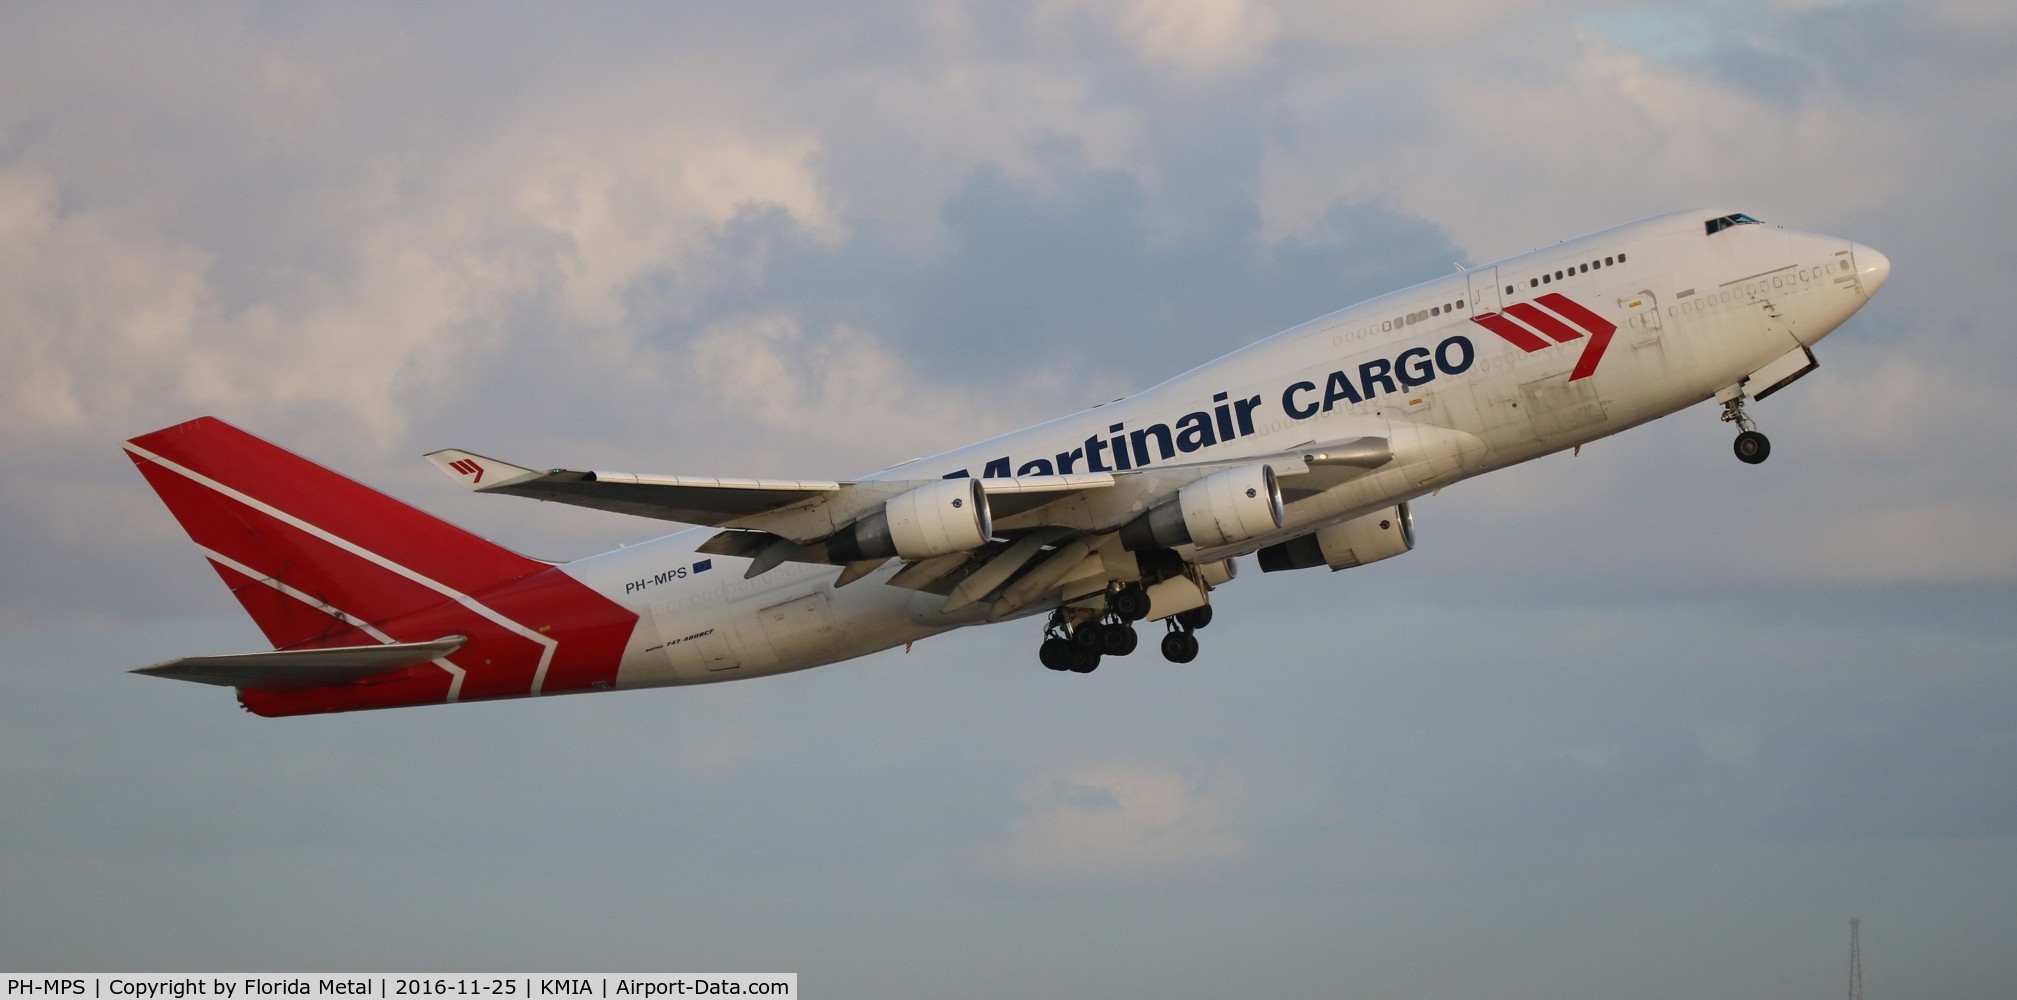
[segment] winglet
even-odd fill
[[[507,485],[541,477],[542,473],[510,464],[499,460],[457,449],[444,449],[427,454],[426,458],[445,473],[472,491],[484,491]]]

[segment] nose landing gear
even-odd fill
[[[1723,403],[1724,411],[1720,416],[1722,421],[1736,424],[1740,431],[1733,444],[1734,453],[1739,460],[1747,464],[1758,464],[1764,462],[1769,456],[1771,448],[1769,440],[1756,426],[1744,409],[1746,397],[1741,383],[1718,394]]]
[[[1770,453],[1770,443],[1768,438],[1760,432],[1753,430],[1745,430],[1738,435],[1734,443],[1734,451],[1739,460],[1749,464],[1759,464],[1766,460]]]

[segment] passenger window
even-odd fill
[[[1530,278],[1530,287],[1538,287],[1540,283],[1539,279],[1535,278]]]
[[[1559,270],[1553,273],[1556,280],[1561,280],[1563,277],[1563,272]]]
[[[1511,295],[1515,294],[1515,286],[1511,285],[1505,287],[1505,295]]]
[[[1550,283],[1551,279],[1549,275],[1543,274],[1541,278],[1543,283]]]
[[[1605,257],[1605,263],[1608,264],[1612,263],[1612,257]]]
[[[1619,263],[1624,263],[1626,260],[1626,256],[1623,252],[1617,255],[1617,259]]]
[[[1590,269],[1588,264],[1583,264],[1580,268],[1580,273],[1587,273]]]

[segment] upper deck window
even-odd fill
[[[1705,221],[1705,227],[1707,235],[1713,235],[1725,229],[1735,226],[1749,224],[1763,224],[1758,220],[1743,213],[1739,213]]]

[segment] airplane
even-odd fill
[[[208,416],[132,438],[124,449],[274,647],[271,651],[174,659],[135,672],[234,688],[245,710],[279,716],[717,682],[802,670],[904,645],[971,624],[1041,617],[1038,660],[1053,671],[1085,673],[1136,650],[1140,623],[1161,623],[1160,653],[1178,664],[1197,658],[1214,591],[1235,579],[1236,559],[1253,554],[1262,573],[1360,567],[1413,549],[1415,500],[1470,477],[1578,446],[1713,398],[1736,431],[1733,449],[1743,463],[1764,462],[1771,446],[1745,409],[1815,369],[1814,345],[1856,313],[1889,278],[1889,259],[1860,242],[1769,225],[1743,213],[1711,208],[1652,217],[1444,276],[1309,321],[1111,403],[849,481],[738,479],[522,466],[456,449],[426,456],[468,490],[573,504],[691,526],[650,541],[562,564],[524,557]]]

